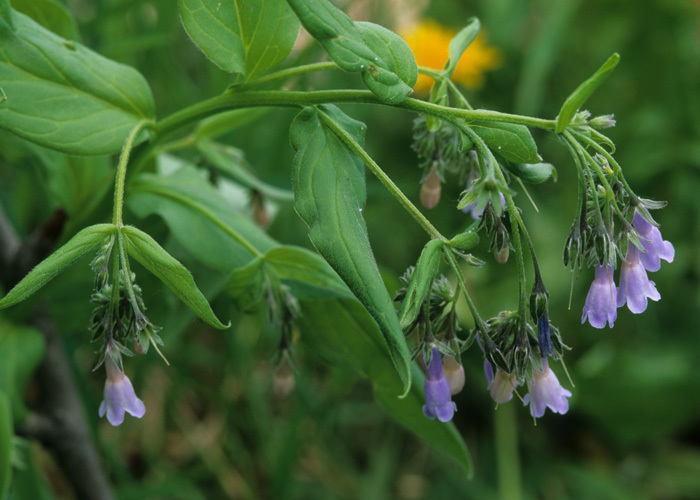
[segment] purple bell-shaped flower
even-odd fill
[[[613,278],[613,269],[607,266],[596,266],[595,273],[595,278],[589,290],[583,310],[581,322],[584,323],[587,319],[592,326],[601,329],[605,327],[607,321],[612,329],[617,316],[617,290]]]
[[[456,405],[451,399],[451,392],[449,384],[444,374],[439,348],[433,345],[431,360],[428,366],[426,376],[424,388],[426,403],[423,407],[423,411],[426,417],[430,419],[434,419],[436,415],[441,422],[446,422],[451,420],[456,410]]]
[[[654,301],[660,300],[660,295],[655,286],[654,282],[649,280],[647,274],[646,270],[640,258],[642,254],[636,246],[628,241],[628,245],[626,257],[621,266],[620,281],[620,285],[617,292],[617,307],[621,307],[626,304],[631,312],[637,314],[641,313],[647,309],[648,298]]]
[[[546,358],[541,358],[541,372],[534,368],[532,380],[528,381],[529,394],[525,396],[524,400],[525,404],[529,403],[531,415],[537,419],[543,416],[547,407],[556,413],[564,414],[568,411],[569,407],[568,397],[571,397],[572,393],[562,387],[553,371],[549,368],[548,363]]]
[[[654,272],[660,270],[660,260],[662,259],[668,262],[674,261],[675,250],[672,244],[668,241],[664,241],[659,229],[648,221],[636,210],[633,219],[633,225],[641,237],[640,241],[646,252],[640,254],[640,260],[647,271]]]
[[[133,416],[140,418],[144,416],[146,410],[143,402],[136,396],[132,385],[129,379],[115,361],[111,353],[117,347],[113,346],[107,346],[104,362],[107,374],[107,378],[104,390],[104,399],[99,408],[99,413],[100,417],[107,416],[108,421],[115,426],[120,425],[124,419],[125,412],[129,413]]]

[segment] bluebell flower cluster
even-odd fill
[[[612,328],[617,316],[617,309],[626,305],[632,313],[639,314],[645,311],[648,305],[648,300],[657,301],[661,298],[654,282],[650,280],[647,273],[659,271],[661,259],[671,263],[675,255],[674,247],[670,242],[664,240],[656,224],[649,221],[639,210],[634,210],[633,223],[641,249],[637,245],[632,237],[628,237],[626,255],[621,265],[619,287],[615,286],[612,267],[607,264],[596,266],[595,278],[589,290],[583,310],[582,323],[588,322],[595,328],[603,328],[608,324]]]

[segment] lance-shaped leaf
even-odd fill
[[[478,18],[474,17],[470,19],[468,24],[450,41],[449,50],[449,56],[442,73],[445,77],[450,78],[454,72],[460,59],[465,51],[477,36],[480,29],[480,22]]]
[[[489,148],[496,154],[510,162],[517,163],[535,163],[542,160],[538,153],[537,146],[529,130],[526,126],[517,124],[486,121],[479,122],[469,123],[469,127],[481,137]]]
[[[124,238],[127,253],[158,278],[167,286],[191,309],[203,320],[212,326],[219,329],[227,329],[230,325],[224,325],[214,314],[208,302],[202,293],[197,287],[192,276],[184,266],[161,247],[151,236],[132,226],[123,226],[120,230],[119,236]]]
[[[326,0],[287,0],[308,32],[320,43],[334,62],[345,71],[360,73],[366,86],[382,100],[390,104],[400,103],[411,93],[418,76],[417,66],[412,52],[404,40],[392,31],[372,23],[362,22],[355,23],[344,13]]]
[[[7,22],[7,18],[0,17],[0,87],[7,98],[0,105],[0,126],[32,142],[68,153],[86,155],[111,154],[119,151],[130,131],[140,120],[153,118],[153,99],[148,84],[136,70],[105,58],[76,42],[66,40],[50,32],[28,17],[8,8],[7,13],[14,27]],[[8,0],[0,0],[0,6],[6,6]]]
[[[73,238],[40,263],[11,290],[0,302],[0,309],[12,306],[26,299],[46,284],[81,257],[90,252],[98,249],[106,237],[114,233],[117,227],[112,224],[98,224],[86,228],[77,233]]]
[[[423,304],[427,298],[432,286],[433,280],[440,264],[442,249],[444,245],[443,240],[433,239],[426,244],[422,251],[414,270],[404,298],[400,315],[400,323],[402,328],[406,328],[412,324],[418,315]]]
[[[192,39],[208,58],[225,71],[239,75],[239,81],[245,81],[265,73],[271,67],[287,58],[292,49],[300,28],[299,22],[284,0],[259,0],[252,2],[245,0],[179,0],[180,12],[184,27]]]
[[[392,301],[381,278],[370,246],[365,222],[361,213],[366,200],[366,193],[363,163],[345,144],[337,135],[321,123],[318,109],[307,107],[295,118],[290,131],[291,142],[296,152],[293,165],[292,183],[295,196],[295,209],[309,228],[310,239],[319,252],[341,277],[376,321],[382,331],[390,354],[405,391],[410,387],[409,355]],[[334,106],[327,106],[321,111],[361,144],[364,136],[365,125],[349,118]]]
[[[556,129],[556,133],[561,133],[569,124],[580,108],[593,93],[607,78],[612,71],[617,65],[620,58],[619,54],[614,53],[593,75],[577,87],[569,96],[565,101],[561,108],[557,118]]]

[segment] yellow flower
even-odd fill
[[[450,42],[457,32],[449,29],[432,20],[428,19],[419,24],[400,33],[413,52],[418,65],[438,70],[443,69],[449,55],[449,46]],[[471,89],[478,89],[483,85],[484,73],[499,66],[501,59],[501,54],[497,49],[486,44],[483,34],[480,33],[463,54],[451,79]],[[416,92],[427,92],[431,88],[433,80],[425,75],[420,75],[414,88]]]

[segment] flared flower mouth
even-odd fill
[[[136,396],[131,382],[129,379],[119,367],[110,354],[106,354],[105,363],[107,374],[107,378],[104,390],[104,399],[99,408],[99,416],[103,418],[106,414],[107,419],[113,426],[117,426],[123,423],[125,414],[127,412],[133,416],[139,418],[143,417],[146,411],[144,403]]]

